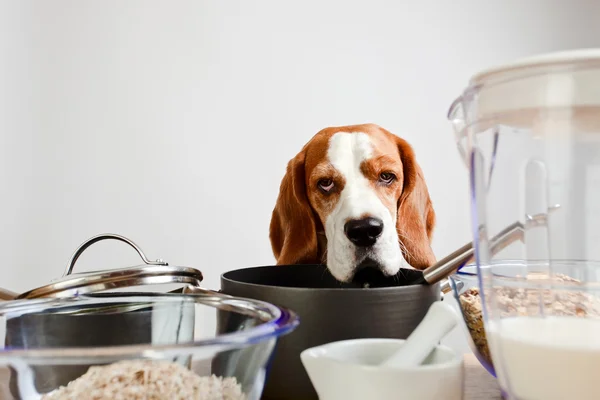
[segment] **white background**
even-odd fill
[[[0,12],[0,221],[1,286],[21,292],[60,276],[72,252],[85,238],[108,231],[128,236],[142,246],[148,256],[200,268],[205,274],[207,287],[218,288],[219,275],[226,270],[274,263],[268,239],[269,220],[286,164],[315,133],[326,126],[375,122],[408,140],[414,146],[428,183],[438,218],[433,248],[439,258],[470,240],[466,169],[459,157],[445,112],[473,73],[481,69],[535,53],[600,45],[599,3],[592,0],[416,1],[181,1],[1,1]],[[121,243],[97,243],[79,260],[78,271],[139,263],[134,252]],[[449,340],[457,346],[464,346],[456,331]]]

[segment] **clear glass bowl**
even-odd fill
[[[488,345],[484,325],[483,308],[479,294],[479,283],[476,266],[472,265],[466,265],[449,277],[449,280],[453,295],[459,307],[463,322],[462,327],[466,334],[467,341],[472,351],[481,364],[492,376],[496,377],[494,366]]]
[[[80,296],[75,298],[27,300],[0,303],[0,334],[5,335],[0,353],[0,399],[56,399],[77,398],[92,391],[106,393],[104,399],[137,391],[137,398],[144,398],[151,389],[169,399],[217,399],[205,393],[225,391],[235,398],[252,400],[260,398],[272,353],[279,337],[294,330],[300,321],[293,312],[264,302],[227,296],[213,296],[190,294],[111,293]],[[101,372],[91,366],[100,366]]]
[[[479,282],[487,337],[499,383],[510,399],[555,400],[571,398],[582,399],[600,399],[600,388],[597,383],[597,369],[600,364],[600,263],[594,261],[574,260],[496,260],[479,268]]]

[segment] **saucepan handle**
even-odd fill
[[[440,287],[442,294],[443,295],[444,295],[452,290],[451,289],[449,281],[446,278],[443,282],[442,280]]]
[[[451,285],[449,279],[446,279],[441,282],[440,288],[443,296],[453,290]],[[455,283],[459,292],[461,292],[464,286],[463,282],[457,279],[455,279]]]

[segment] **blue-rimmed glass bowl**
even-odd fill
[[[23,300],[0,303],[0,334],[4,335],[0,352],[0,399],[44,399],[44,394],[61,392],[70,382],[73,389],[83,385],[85,379],[93,389],[90,375],[83,376],[91,366],[114,367],[117,362],[139,365],[140,360],[150,361],[157,366],[167,363],[176,370],[195,373],[194,377],[225,379],[248,400],[260,398],[274,348],[279,337],[295,329],[299,322],[297,316],[289,310],[259,301],[228,296],[197,294],[152,294],[111,293],[79,296],[75,298]],[[164,375],[160,384],[175,388],[191,378]],[[148,372],[133,371],[134,375],[121,379],[136,379]],[[167,394],[168,398],[180,398],[175,395]]]
[[[466,265],[449,277],[449,280],[453,295],[459,307],[463,323],[461,327],[466,333],[467,341],[472,351],[478,360],[482,365],[492,376],[496,377],[496,374],[488,345],[484,327],[484,323],[482,303],[479,295],[480,291],[476,265]]]

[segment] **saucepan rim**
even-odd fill
[[[308,291],[314,292],[314,291],[322,293],[327,292],[345,293],[350,292],[376,292],[407,291],[421,290],[424,288],[436,289],[440,285],[440,281],[434,284],[412,284],[396,286],[376,287],[341,287],[337,288],[331,287],[327,287],[323,288],[287,286],[247,282],[230,278],[226,275],[238,272],[256,270],[263,268],[284,268],[289,267],[284,265],[262,265],[260,266],[246,267],[228,271],[221,274],[221,282],[225,282],[237,285],[242,285],[247,287],[264,288],[278,289],[278,290],[303,292]],[[326,266],[321,264],[307,264],[301,266],[308,267],[322,267],[326,268]],[[300,265],[289,265],[293,267],[297,267]]]

